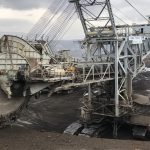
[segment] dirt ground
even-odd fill
[[[79,137],[61,134],[49,132],[41,132],[25,128],[17,127],[12,126],[11,128],[7,128],[0,131],[0,150],[149,150],[150,144],[150,142],[139,141],[119,140],[102,139],[94,138]]]
[[[77,90],[70,94],[64,94],[54,95],[48,99],[46,95],[42,95],[39,99],[32,98],[27,109],[23,111],[20,117],[17,122],[13,125],[4,129],[0,129],[0,150],[150,150],[150,141],[139,141],[133,140],[129,138],[131,140],[127,140],[129,136],[127,131],[125,130],[123,134],[127,134],[126,140],[108,139],[93,138],[79,137],[61,134],[68,125],[75,121],[79,119],[80,109],[79,111],[80,105],[80,99],[83,94],[83,90]],[[134,81],[134,90],[142,94],[146,95],[150,97],[150,73],[144,73],[143,75],[139,75]]]
[[[65,94],[55,94],[51,97],[49,98],[48,99],[46,94],[41,96],[40,99],[35,99],[34,96],[31,100],[27,109],[23,111],[23,112],[18,120],[17,124],[22,125],[28,128],[36,129],[36,130],[52,132],[57,132],[62,133],[67,126],[76,121],[79,119],[80,111],[80,98],[82,97],[83,93],[83,91],[74,91],[73,93],[69,94],[63,93]]]

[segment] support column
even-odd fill
[[[116,138],[117,138],[118,134],[118,120],[114,118],[113,129],[113,137]]]
[[[115,117],[119,117],[119,92],[118,77],[118,73],[119,73],[118,69],[119,65],[117,64],[119,64],[119,60],[118,47],[118,39],[115,44]]]
[[[89,115],[91,115],[92,105],[92,97],[91,84],[89,84],[88,87],[88,110],[89,108],[88,112],[89,110]],[[91,118],[91,117],[90,116],[90,118]]]
[[[126,86],[127,90],[127,93],[129,101],[129,105],[132,105],[132,75],[128,73],[127,78],[127,86],[126,84],[127,88]]]

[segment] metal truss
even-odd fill
[[[143,59],[149,54],[150,50],[150,39],[143,35],[137,36],[139,35],[132,35],[132,31],[133,31],[132,27],[124,26],[116,26],[110,2],[110,0],[70,0],[71,3],[72,1],[75,5],[83,27],[85,35],[85,39],[83,43],[83,46],[86,51],[86,61],[95,63],[99,62],[107,64],[111,63],[111,67],[113,68],[114,72],[111,76],[114,80],[114,82],[109,82],[114,88],[114,95],[109,97],[110,98],[105,97],[104,99],[101,95],[94,96],[93,92],[91,86],[93,86],[89,84],[88,97],[83,100],[82,114],[84,117],[88,114],[94,114],[104,116],[120,117],[130,113],[133,109],[132,92],[132,80],[144,67]],[[91,73],[94,69],[93,65],[89,71]],[[105,78],[105,79],[109,78],[109,75]]]
[[[107,80],[109,79],[111,80],[114,73],[114,70],[113,63],[109,62],[110,63],[106,63],[102,62],[104,63],[89,63],[77,64],[78,67],[82,67],[82,72],[79,76],[81,75],[82,81],[84,83],[88,82],[89,80],[93,82],[92,83],[102,80],[107,79]]]

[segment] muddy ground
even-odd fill
[[[79,137],[49,132],[41,132],[34,130],[24,128],[16,127],[12,126],[14,127],[10,128],[4,129],[0,131],[0,150],[149,150],[150,144],[150,142],[126,140],[118,140],[91,138]]]
[[[80,115],[80,111],[81,99],[85,90],[86,89],[76,89],[71,93],[67,94],[67,92],[66,92],[59,94],[55,94],[51,96],[53,97],[47,98],[47,94],[43,94],[40,98],[41,99],[35,99],[33,96],[31,99],[27,109],[24,110],[21,115],[16,124],[17,125],[26,127],[30,129],[34,129],[40,131],[46,131],[50,132],[63,133],[63,132],[67,126],[76,121],[79,120]],[[133,84],[133,89],[134,93],[136,93],[144,95],[150,97],[150,72],[142,72],[144,73],[140,74],[134,79]],[[120,129],[119,138],[126,139],[132,139],[132,133],[130,129],[126,126],[122,126],[124,127]],[[105,137],[112,138],[110,134]]]
[[[79,119],[80,111],[80,104],[81,106],[80,100],[83,94],[84,90],[79,89],[69,94],[65,93],[61,94],[55,94],[48,99],[46,94],[44,94],[38,99],[32,98],[28,106],[28,108],[23,111],[20,117],[17,122],[13,125],[6,128],[0,130],[0,150],[131,150],[149,150],[150,145],[150,141],[137,141],[132,139],[131,132],[127,127],[123,128],[119,133],[120,138],[125,140],[101,139],[89,138],[72,136],[66,135],[61,134],[68,125],[75,121]],[[146,72],[139,75],[133,82],[134,92],[139,92],[137,93],[146,95],[150,97],[150,72]]]
[[[66,92],[59,94],[55,94],[51,96],[53,97],[47,98],[47,94],[45,94],[41,95],[40,99],[36,99],[33,97],[32,97],[27,109],[23,111],[20,117],[17,122],[17,124],[22,125],[28,128],[31,128],[42,131],[47,131],[52,132],[50,131],[61,133],[63,132],[65,128],[73,122],[79,119],[80,111],[80,98],[82,97],[83,93],[83,91],[76,90],[72,92],[74,93],[67,94]]]

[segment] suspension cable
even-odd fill
[[[136,12],[142,16],[146,21],[149,21],[140,11],[127,0],[125,0],[132,8],[136,10]]]

